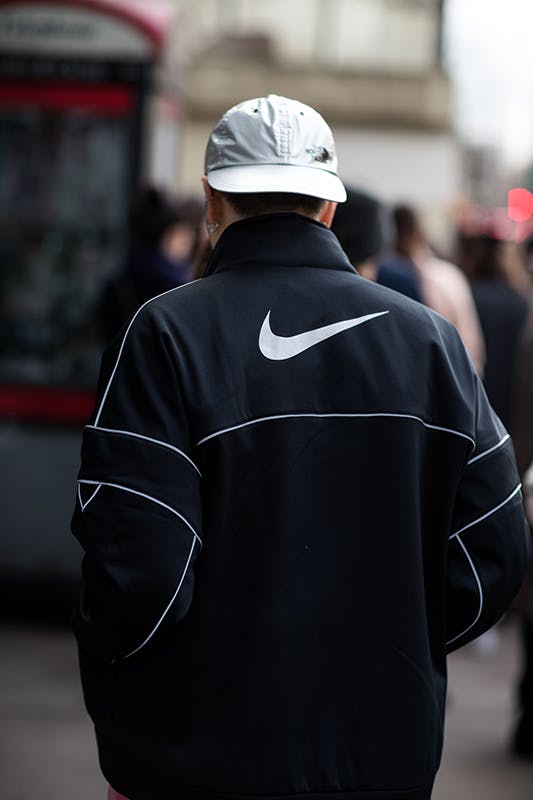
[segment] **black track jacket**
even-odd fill
[[[455,328],[423,306],[355,274],[333,233],[320,224],[295,214],[279,214],[239,221],[223,232],[203,279],[166,293],[144,305],[104,356],[95,414],[85,431],[73,531],[85,550],[83,587],[75,614],[86,702],[96,728],[101,766],[111,785],[132,800],[244,800],[301,796],[311,800],[421,800],[429,796],[441,753],[446,679],[446,654],[482,633],[500,617],[520,586],[526,558],[526,529],[511,441],[490,406]]]

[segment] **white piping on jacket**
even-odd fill
[[[477,572],[470,556],[462,540],[457,535],[457,540],[464,552],[468,561],[474,576],[478,589],[480,602],[478,612],[473,622],[463,631],[446,642],[446,646],[451,644],[464,635],[476,625],[481,615],[483,607],[483,593],[481,583]]]
[[[196,471],[202,478],[201,472],[189,456],[178,448],[166,442],[150,437],[129,431],[101,427],[95,424],[96,425],[87,425],[86,427],[91,429],[109,433],[113,433],[132,437],[136,438],[160,445],[175,452],[184,458]]]
[[[108,482],[81,479],[79,482],[84,484],[100,486],[106,486],[117,489],[140,496],[165,508],[181,519],[190,530],[198,541],[203,546],[202,540],[188,520],[178,511],[165,503],[151,496],[128,487]]]
[[[510,435],[506,434],[497,444],[487,450],[472,458],[468,461],[467,466],[469,466],[479,460],[483,458],[496,450],[502,446],[506,442],[510,439]]]
[[[100,488],[100,485],[98,485],[90,497],[84,503],[81,496],[80,485],[80,481],[78,481],[78,488],[77,486],[79,500],[82,511],[83,512],[89,504],[94,498],[97,494]]]
[[[449,433],[459,436],[468,440],[475,448],[475,441],[468,435],[456,430],[434,425],[426,422],[422,419],[414,415],[406,414],[382,412],[376,413],[312,413],[302,412],[267,416],[247,421],[215,432],[198,441],[196,446],[199,446],[211,439],[232,431],[237,430],[255,424],[268,421],[291,418],[392,418],[409,419],[417,421],[427,428]]]
[[[127,336],[136,318],[145,306],[157,299],[171,292],[177,291],[196,282],[195,280],[190,282],[166,291],[148,300],[142,305],[137,310],[130,321],[124,335],[119,351],[115,365],[113,369],[100,403],[100,405],[94,421],[94,425],[97,426],[110,388],[121,358]]]
[[[458,536],[464,531],[474,526],[495,513],[509,502],[521,489],[521,483],[520,482],[516,488],[513,491],[506,499],[480,517],[464,526],[449,537],[450,540]]]
[[[176,589],[171,599],[156,625],[148,636],[139,646],[129,653],[121,658],[126,659],[133,655],[143,648],[146,645],[156,632],[168,612],[173,604],[180,590],[189,566],[196,542],[195,536],[193,537],[192,544],[186,564],[180,580]]]

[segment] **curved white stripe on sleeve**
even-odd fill
[[[178,448],[166,442],[142,435],[134,432],[117,429],[112,429],[99,426],[95,424],[93,425],[88,425],[85,427],[108,433],[113,433],[136,438],[160,445],[175,452],[184,458],[196,471],[200,477],[202,477],[201,473],[197,466],[187,454]]]
[[[124,334],[115,365],[113,369],[100,403],[100,405],[94,421],[95,426],[97,425],[112,382],[114,378],[124,347],[127,336],[136,318],[145,306],[163,296],[170,293],[191,285],[198,281],[192,281],[190,282],[166,291],[148,300],[139,307],[131,319]]]
[[[116,484],[115,483],[95,481],[85,479],[81,479],[79,483],[89,484],[87,485],[106,486],[120,490],[142,497],[168,510],[182,520],[202,546],[203,546],[202,540],[188,520],[178,511],[165,503],[149,495],[125,486]]]
[[[468,435],[457,430],[439,426],[427,422],[415,415],[383,412],[369,413],[315,413],[301,412],[267,416],[250,420],[215,432],[198,441],[196,446],[199,446],[211,439],[236,430],[259,423],[275,420],[294,418],[387,418],[408,419],[416,421],[427,428],[456,435],[466,439],[475,447],[475,441]]]
[[[90,497],[84,503],[81,496],[80,485],[80,481],[78,481],[78,496],[82,513],[89,504],[95,497],[101,487],[98,485]]]
[[[481,583],[479,577],[472,560],[466,548],[461,539],[457,536],[457,541],[458,541],[465,554],[473,574],[477,587],[479,595],[479,607],[478,612],[473,622],[464,630],[462,632],[446,642],[446,646],[451,644],[464,635],[476,625],[481,615],[483,607],[483,593]]]
[[[146,645],[154,635],[173,604],[180,590],[186,575],[193,553],[196,542],[196,540],[193,536],[192,544],[186,564],[177,587],[171,599],[156,625],[146,639],[135,649],[121,658],[125,659],[128,658],[136,653]]]
[[[521,483],[520,482],[516,488],[513,491],[506,499],[480,517],[464,526],[459,530],[452,534],[449,538],[450,540],[462,533],[464,531],[476,525],[495,513],[507,504],[521,489]]]
[[[468,461],[467,466],[469,466],[479,460],[487,456],[498,449],[510,439],[510,435],[506,434],[497,444],[487,450],[472,458]]]

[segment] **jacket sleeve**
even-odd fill
[[[179,366],[180,354],[173,339],[149,311],[141,311],[133,320],[123,336],[104,353],[94,418],[84,431],[81,464],[72,530],[84,550],[82,587],[74,614],[74,628],[80,647],[94,658],[109,661],[132,656],[180,621],[188,611],[192,599],[195,561],[201,549],[201,526],[200,473],[194,461]]]
[[[527,525],[524,515],[520,484],[511,440],[500,421],[490,406],[481,382],[474,376],[475,398],[475,448],[467,463],[457,493],[449,542],[447,569],[447,651],[451,652],[479,636],[497,622],[518,592],[524,577],[527,560]]]

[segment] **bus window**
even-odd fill
[[[101,350],[101,336],[98,320],[100,293],[107,278],[120,264],[124,243],[130,187],[132,142],[135,135],[134,99],[131,90],[123,86],[94,87],[24,86],[24,91],[16,85],[0,89],[0,384],[89,388],[94,386]]]

